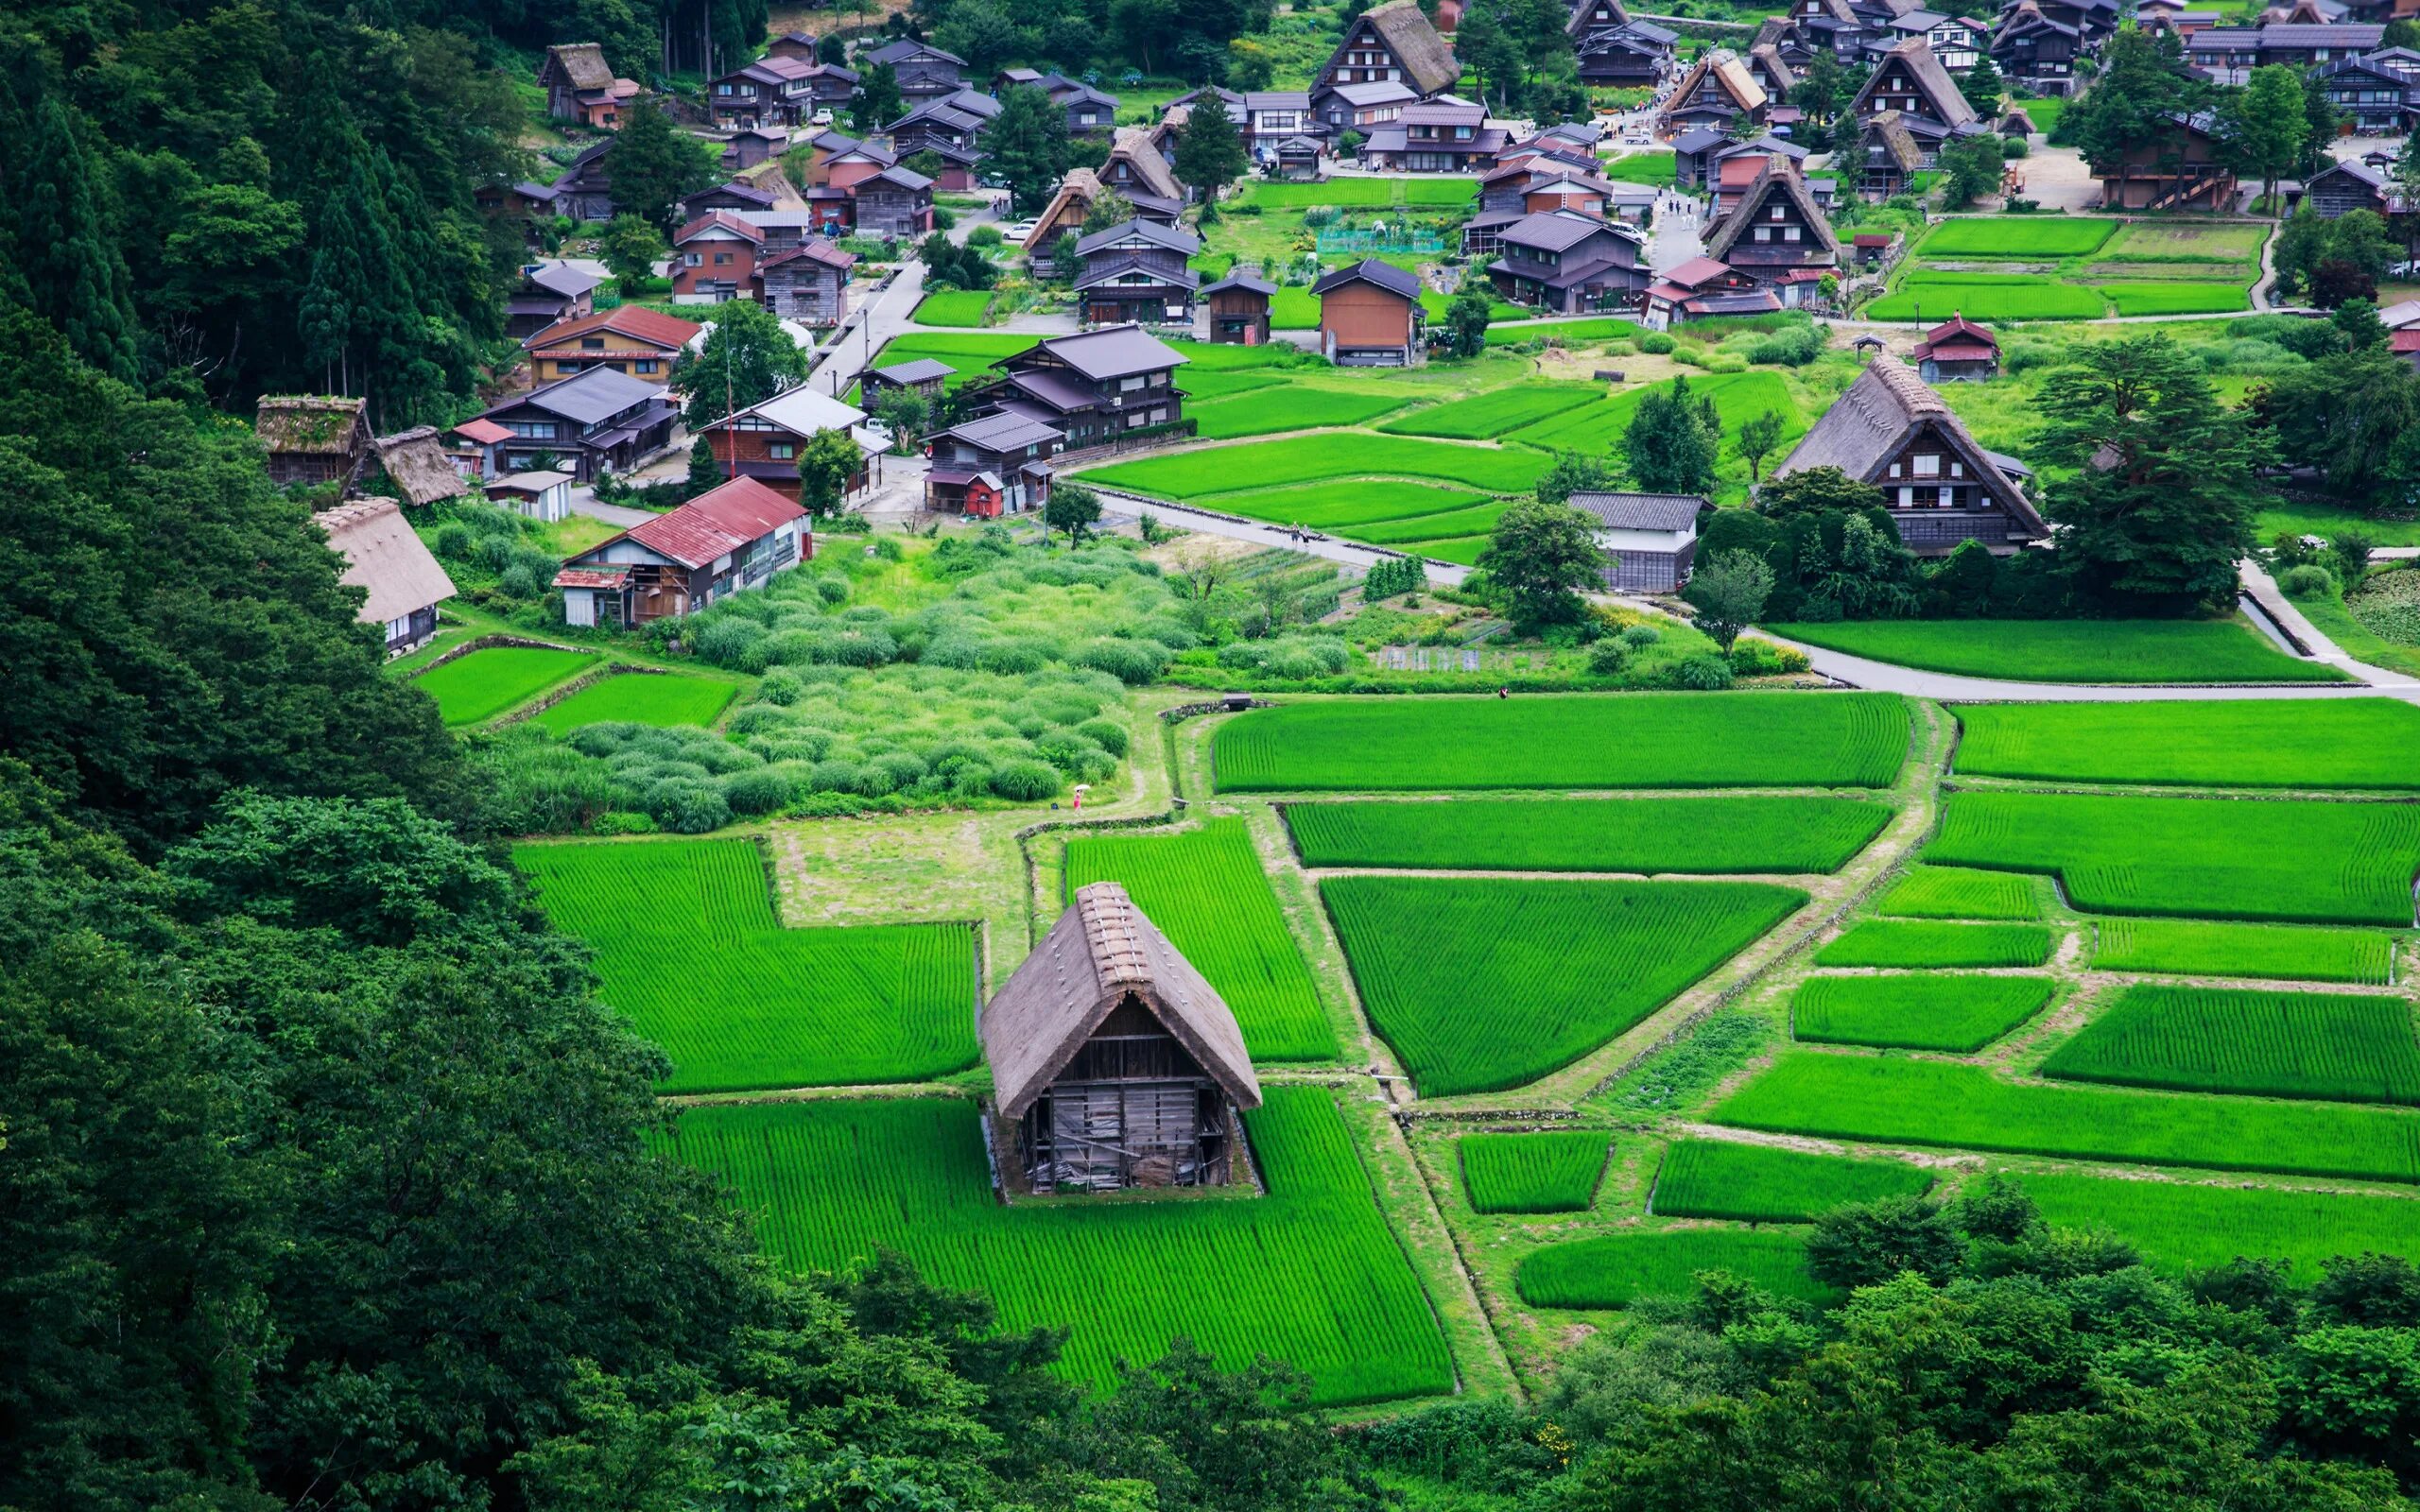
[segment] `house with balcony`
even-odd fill
[[[2037,0],[2021,0],[2002,12],[1992,33],[1987,49],[2002,77],[2041,95],[2059,97],[2074,93],[2078,65],[2084,60],[2085,45],[2082,29],[2072,23],[2053,18]]]
[[[1076,249],[1083,268],[1074,284],[1082,319],[1091,324],[1190,324],[1200,276],[1187,266],[1201,246],[1201,238],[1184,228],[1137,218],[1080,238]]]
[[[552,325],[523,341],[536,382],[542,386],[598,368],[613,370],[660,387],[668,382],[673,360],[705,329],[701,324],[641,306],[628,304]]]
[[[1462,71],[1451,49],[1415,0],[1387,0],[1352,20],[1335,51],[1312,81],[1310,93],[1315,98],[1329,88],[1363,84],[1397,84],[1409,89],[1417,99],[1429,99],[1451,89]]]
[[[813,558],[813,538],[804,509],[752,478],[736,478],[567,558],[552,585],[562,593],[567,626],[636,627],[660,618],[687,615],[733,593],[765,586],[774,575]]]
[[[1491,282],[1500,297],[1555,314],[1627,309],[1639,304],[1651,280],[1641,232],[1631,227],[1569,209],[1533,212],[1500,232],[1498,259],[1487,267]]]
[[[761,249],[756,268],[755,297],[777,315],[817,329],[836,326],[846,317],[848,285],[859,257],[821,236],[810,236],[779,250]]]
[[[813,85],[821,66],[813,61],[776,55],[769,55],[713,79],[707,87],[707,101],[715,125],[726,130],[769,125],[796,127],[805,123],[821,105]]]
[[[925,476],[925,508],[990,519],[1038,510],[1046,504],[1054,459],[1066,446],[1066,435],[1049,422],[1021,408],[1005,408],[952,426],[930,437],[926,449],[931,463]]]
[[[1183,395],[1175,384],[1176,369],[1188,360],[1137,325],[1126,324],[1068,335],[1049,337],[994,365],[998,376],[976,381],[960,391],[959,402],[965,411],[1013,411],[1048,424],[1062,434],[1067,451],[1108,445],[1133,432],[1182,422]]]
[[[2170,113],[2157,135],[2112,157],[2087,162],[2088,170],[2101,181],[2103,208],[2115,210],[2171,210],[2194,207],[2221,213],[2232,207],[2238,183],[2212,112]]]
[[[1396,123],[1373,129],[1360,152],[1364,163],[1384,171],[1469,173],[1491,162],[1508,144],[1506,131],[1486,126],[1484,107],[1443,98],[1406,107]]]
[[[2340,60],[2318,68],[2311,77],[2311,84],[2323,91],[2340,118],[2349,122],[2358,134],[2376,135],[2400,134],[2408,129],[2420,96],[2405,75],[2383,63],[2366,56]]]
[[[901,162],[929,151],[943,164],[935,184],[943,193],[964,192],[974,188],[977,167],[984,156],[979,145],[980,134],[991,119],[954,96],[925,101],[887,128],[891,150]]]
[[[604,472],[627,472],[668,446],[679,412],[661,386],[601,365],[501,402],[478,417],[510,431],[511,439],[498,447],[506,472],[553,468],[572,472],[579,482],[591,482]]]

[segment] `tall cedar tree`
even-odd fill
[[[2204,91],[2187,77],[2181,45],[2171,31],[2152,35],[2130,27],[2120,31],[2103,45],[2099,81],[2062,113],[2053,134],[2055,141],[2077,146],[2087,163],[2114,161],[2130,149],[2153,142],[2169,129],[2169,115],[2193,102]]]
[[[2271,455],[2266,440],[2217,402],[2199,361],[2163,335],[2088,346],[2078,363],[2046,378],[2035,404],[2045,422],[2034,438],[2038,459],[2074,473],[2049,489],[2047,514],[2059,524],[2059,557],[2083,592],[2113,609],[2135,614],[2187,615],[2224,609],[2237,599],[2238,563],[2254,543],[2252,474]]]
[[[2298,69],[2280,64],[2255,69],[2245,87],[2229,94],[2220,106],[2220,120],[2227,153],[2237,170],[2258,178],[2264,200],[2273,198],[2277,179],[2296,171],[2308,129],[2304,87]]]
[[[1010,88],[1001,97],[1001,110],[982,137],[989,171],[1008,182],[1017,213],[1034,215],[1046,205],[1068,168],[1070,146],[1063,112],[1053,104],[1046,92],[1028,84]]]
[[[1198,98],[1179,134],[1172,170],[1179,181],[1199,192],[1203,202],[1205,218],[1213,215],[1219,192],[1249,168],[1248,157],[1235,125],[1214,94]]]
[[[694,432],[805,381],[807,363],[806,355],[770,310],[752,301],[735,300],[715,306],[714,320],[701,346],[683,352],[674,364],[671,386],[689,394],[683,421]]]
[[[605,160],[616,210],[639,215],[668,235],[677,228],[680,199],[717,182],[718,169],[714,147],[676,127],[666,110],[642,101],[628,111]]]
[[[898,84],[895,66],[884,61],[866,67],[851,108],[854,126],[861,134],[879,131],[905,113],[904,97]]]
[[[1987,121],[1996,117],[2002,106],[2006,85],[1987,49],[1979,49],[1976,61],[1958,81],[1961,94],[1971,107]]]
[[[49,68],[28,44],[0,42],[0,63],[7,71],[0,89],[0,192],[6,192],[10,214],[0,217],[0,252],[14,266],[34,308],[60,329],[80,356],[113,376],[131,382],[138,377],[136,325],[121,246],[109,231],[95,159],[82,138],[81,122],[66,104],[49,93]]]
[[[1603,554],[1596,541],[1594,518],[1572,507],[1531,500],[1513,505],[1500,517],[1477,562],[1504,612],[1517,625],[1527,627],[1575,622],[1584,608],[1580,593],[1600,587]]]

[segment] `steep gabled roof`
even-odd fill
[[[1850,105],[1850,113],[1860,113],[1893,62],[1899,64],[1943,123],[1955,127],[1976,119],[1976,112],[1963,96],[1924,36],[1912,36],[1900,41],[1884,53]]]
[[[1593,29],[1615,29],[1629,24],[1630,18],[1622,0],[1572,0],[1566,25],[1566,34],[1576,40]],[[1611,12],[1610,18],[1602,22],[1597,21],[1595,13],[1601,5]]]
[[[1109,163],[1127,162],[1150,193],[1161,198],[1184,201],[1184,191],[1175,179],[1167,162],[1151,143],[1151,129],[1144,127],[1116,128],[1113,135],[1113,145],[1101,173],[1106,174]]]
[[[363,587],[368,595],[356,617],[362,623],[384,625],[455,595],[457,590],[444,570],[405,519],[396,502],[386,499],[355,500],[312,517],[326,534],[330,544],[349,564],[339,579],[344,585]]]
[[[2048,525],[2000,469],[1976,442],[1955,412],[1901,360],[1885,352],[1873,358],[1862,374],[1829,407],[1774,472],[1776,477],[1818,467],[1835,467],[1853,478],[1872,484],[1921,428],[1932,428],[1966,465],[1970,474],[1996,502],[2032,535],[2048,535]]]
[[[1906,117],[1897,111],[1877,112],[1869,118],[1859,139],[1870,147],[1878,146],[1903,175],[1912,175],[1923,167],[1923,151],[1909,129]]]
[[[1416,275],[1376,259],[1373,258],[1330,270],[1314,284],[1312,293],[1320,297],[1350,283],[1362,282],[1417,303],[1422,285]]]
[[[678,351],[703,330],[702,325],[639,305],[629,304],[555,323],[522,342],[525,349],[535,351],[601,331],[611,331],[669,351]]]
[[[1957,311],[1950,319],[1927,331],[1923,340],[1913,349],[1912,355],[1920,360],[1943,346],[1980,345],[1996,353],[2000,345],[1989,330],[1969,320]]]
[[[710,232],[719,232],[736,237],[752,245],[761,245],[765,239],[765,232],[727,210],[716,209],[700,215],[680,228],[671,240],[675,247]]]
[[[701,568],[805,515],[804,508],[752,477],[738,476],[688,502],[577,555],[572,563],[589,562],[619,541],[630,540],[692,569]]]
[[[1231,1008],[1115,883],[1097,883],[1079,889],[1071,905],[981,1014],[979,1029],[1000,1114],[1006,1121],[1020,1119],[1113,1012],[1131,996],[1143,1005],[1241,1108],[1260,1107],[1262,1094]]]
[[[331,395],[263,396],[257,403],[254,432],[272,454],[289,455],[342,455],[352,453],[365,420],[363,398]]]
[[[1750,60],[1764,67],[1768,76],[1780,90],[1786,92],[1794,88],[1799,81],[1798,77],[1782,57],[1777,45],[1772,43],[1760,43],[1752,46],[1749,52]]]
[[[1076,335],[1046,337],[1032,350],[1048,353],[1095,382],[1175,368],[1190,360],[1133,323],[1111,326]]]
[[[1789,198],[1807,226],[1818,249],[1828,252],[1836,263],[1841,253],[1838,240],[1802,175],[1788,158],[1772,158],[1742,193],[1738,204],[1723,219],[1706,244],[1705,256],[1718,261],[1727,260],[1761,210],[1777,195]]]
[[[1199,251],[1201,246],[1200,237],[1179,227],[1134,217],[1080,238],[1077,249],[1080,255],[1089,256],[1097,250],[1129,240],[1141,240],[1188,257]]]
[[[1685,105],[1709,76],[1740,111],[1751,113],[1768,104],[1768,96],[1737,55],[1725,49],[1716,49],[1702,57],[1667,97],[1667,112]]]
[[[434,426],[423,426],[377,438],[375,444],[383,470],[409,505],[422,506],[470,492],[468,485],[447,457]]]
[[[1601,490],[1580,490],[1569,495],[1567,505],[1593,515],[1600,525],[1608,528],[1662,531],[1679,531],[1692,528],[1707,502],[1702,495]]]
[[[585,43],[550,46],[549,57],[574,89],[583,92],[611,90],[616,81],[616,77],[606,60],[600,43]]]
[[[1422,95],[1432,95],[1452,86],[1462,71],[1452,51],[1415,0],[1387,0],[1386,4],[1374,7],[1359,19],[1370,24],[1401,65],[1407,82]],[[1346,41],[1350,41],[1352,26],[1346,26]]]

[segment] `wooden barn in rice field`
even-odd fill
[[[1230,1184],[1236,1176],[1244,1137],[1237,1110],[1260,1107],[1261,1093],[1236,1020],[1221,998],[1137,907],[1118,883],[1082,886],[1042,942],[983,1011],[978,1030],[994,1082],[994,1131],[1004,1180],[1028,1192]]]

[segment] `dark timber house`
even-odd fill
[[[1244,1138],[1236,1111],[1260,1107],[1261,1092],[1232,1010],[1115,882],[1086,885],[981,1015],[980,1036],[993,1076],[1003,1176],[1033,1192],[1230,1184]]]
[[[282,487],[352,482],[369,458],[374,446],[362,398],[330,395],[265,396],[258,401],[254,428],[268,453],[268,471],[271,481]]]

